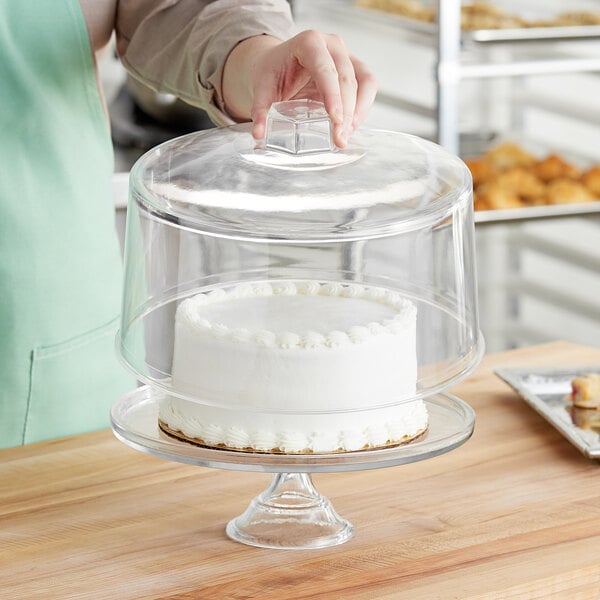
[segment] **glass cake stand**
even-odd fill
[[[354,529],[351,523],[337,515],[328,499],[320,495],[312,483],[311,473],[362,470],[396,466],[435,457],[458,447],[470,438],[474,429],[475,415],[470,406],[451,394],[441,393],[425,399],[429,415],[429,429],[422,437],[409,444],[380,449],[324,454],[304,454],[258,453],[203,447],[168,436],[158,426],[158,402],[164,392],[143,385],[114,403],[111,412],[111,426],[117,438],[132,448],[157,457],[193,465],[234,470],[268,472],[274,474],[272,482],[265,491],[252,500],[247,510],[227,524],[226,531],[230,539],[253,546],[281,549],[311,549],[332,546],[346,542],[353,537]]]

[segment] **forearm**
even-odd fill
[[[117,30],[118,50],[124,64],[135,77],[153,89],[174,94],[191,104],[204,108],[216,124],[225,124],[232,121],[223,109],[229,110],[228,102],[224,102],[222,86],[223,71],[227,59],[243,40],[265,34],[276,37],[286,38],[293,34],[294,28],[288,4],[282,0],[120,0],[117,15]],[[238,117],[245,120],[250,116],[242,111]],[[235,83],[233,87],[243,88],[243,84]]]

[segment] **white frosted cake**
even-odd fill
[[[409,400],[415,395],[417,372],[416,347],[416,307],[400,295],[383,288],[311,281],[279,282],[244,284],[216,289],[190,297],[180,304],[176,314],[172,382],[173,391],[196,401],[169,395],[160,400],[159,423],[166,432],[204,445],[254,451],[296,453],[349,451],[404,443],[418,436],[426,430],[429,421],[423,400]]]

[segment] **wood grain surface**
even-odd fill
[[[341,546],[322,550],[294,551],[257,549],[232,542],[225,536],[225,523],[245,510],[249,501],[269,484],[269,474],[213,470],[168,462],[131,450],[105,431],[0,451],[0,599],[246,599],[402,599],[421,600],[600,599],[600,464],[585,457],[526,404],[508,386],[492,374],[495,367],[600,363],[600,350],[560,342],[487,356],[476,373],[452,390],[476,409],[477,421],[473,438],[460,448],[431,460],[378,470],[314,475],[315,485],[356,528],[356,538]]]

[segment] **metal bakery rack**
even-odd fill
[[[584,169],[600,162],[597,139],[600,134],[600,113],[596,99],[600,91],[599,24],[590,24],[530,27],[461,29],[461,5],[477,4],[534,21],[554,21],[563,12],[600,15],[600,4],[595,0],[533,2],[510,0],[476,3],[469,0],[423,0],[407,4],[432,8],[438,15],[436,23],[365,7],[369,2],[334,0],[316,3],[305,0],[294,0],[293,7],[302,26],[340,33],[350,47],[375,70],[380,86],[374,113],[398,123],[393,126],[422,134],[462,157],[476,156],[504,140],[516,141],[541,158],[554,151]],[[561,337],[578,343],[596,345],[599,333],[600,310],[594,299],[600,291],[598,236],[600,232],[600,201],[477,211],[475,215],[481,324],[490,352],[545,342]],[[394,10],[401,2],[375,2],[371,5]]]

